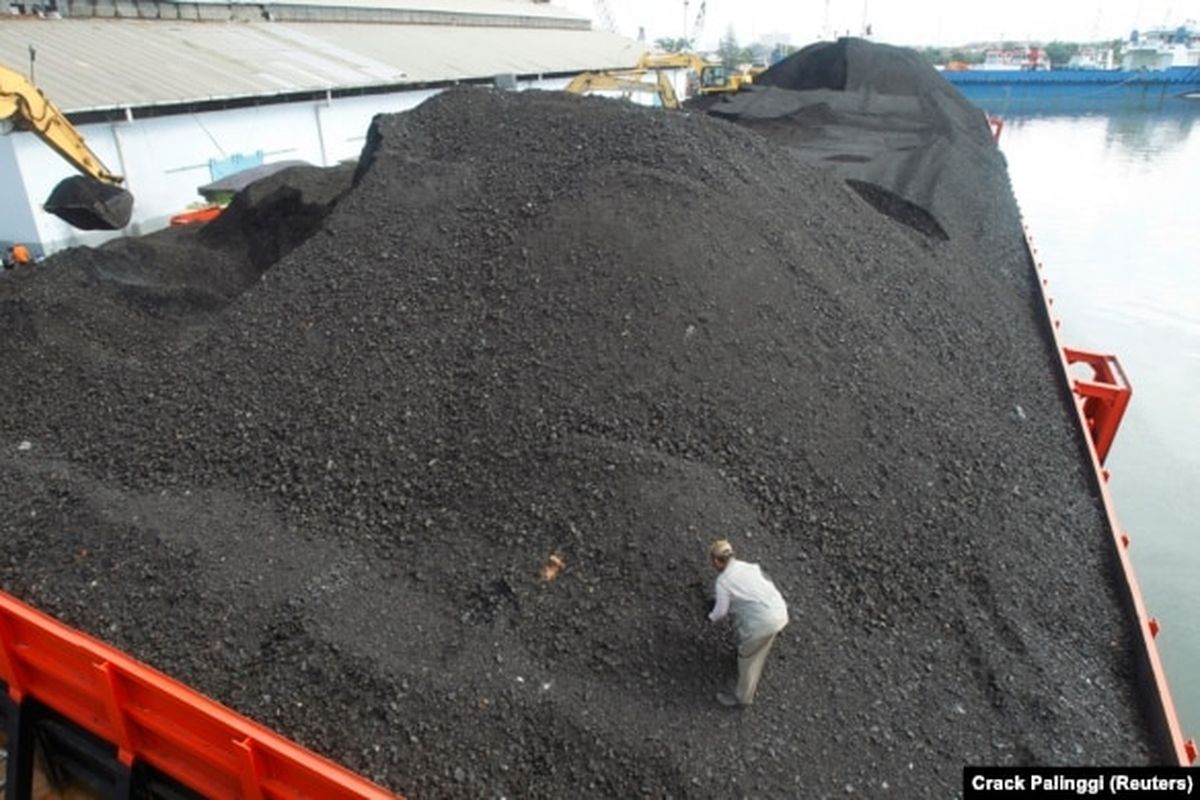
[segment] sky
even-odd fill
[[[865,22],[871,26],[874,40],[899,45],[954,45],[983,40],[1093,41],[1127,37],[1131,30],[1166,25],[1177,26],[1187,20],[1200,20],[1200,0],[936,0],[706,0],[706,18],[698,49],[713,49],[732,24],[739,43],[745,45],[766,37],[801,45],[830,36],[824,33],[861,35]],[[685,3],[681,0],[552,0],[554,4],[596,19],[596,8],[607,3],[619,33],[636,39],[639,26],[644,26],[647,40],[684,36]],[[690,36],[701,0],[690,0],[686,6],[687,31]]]

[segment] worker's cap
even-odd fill
[[[711,558],[726,558],[733,555],[733,548],[731,543],[725,539],[720,539],[713,542],[708,550]]]

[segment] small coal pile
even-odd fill
[[[991,228],[1008,233],[1015,223],[1005,164],[994,143],[985,117],[915,51],[849,38],[809,45],[761,74],[749,90],[695,104],[713,114],[750,127],[806,162],[829,167],[853,182],[852,186],[883,213],[930,236],[962,238],[979,253],[1006,244],[995,240]]]
[[[172,227],[144,237],[115,239],[96,249],[79,247],[56,254],[36,269],[8,272],[0,283],[0,318],[6,322],[0,341],[0,356],[10,369],[0,392],[0,402],[21,402],[23,398],[42,397],[67,407],[84,400],[79,390],[80,381],[121,382],[121,370],[157,358],[173,358],[219,319],[220,313],[233,299],[258,281],[268,267],[314,232],[352,180],[352,167],[331,168],[294,167],[258,182],[240,194],[212,224]]]
[[[1110,556],[1039,317],[1028,263],[1006,271],[883,217],[831,172],[805,165],[750,131],[701,116],[663,113],[594,98],[462,89],[373,123],[355,183],[311,237],[277,261],[182,348],[147,351],[105,381],[56,374],[34,325],[5,351],[12,369],[55,381],[51,396],[33,379],[5,388],[0,417],[0,580],[4,587],[368,776],[415,797],[819,796],[848,793],[941,797],[959,791],[963,763],[1130,763],[1153,759],[1131,686],[1130,633],[1110,583]],[[755,707],[731,713],[712,699],[733,664],[729,637],[703,620],[712,578],[704,548],[719,535],[768,568],[791,604],[793,622],[775,647]],[[7,301],[45,315],[52,300],[18,287]]]

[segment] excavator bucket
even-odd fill
[[[100,181],[87,176],[78,175],[66,179],[57,184],[44,205],[46,211],[55,215],[74,227],[84,230],[117,230],[126,226],[132,217],[133,195],[118,186]]]

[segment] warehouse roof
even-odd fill
[[[463,25],[491,25],[515,27],[551,27],[589,29],[589,20],[583,16],[547,3],[528,0],[54,0],[63,18],[107,18],[206,21],[243,21],[364,22]]]
[[[578,15],[566,9],[543,2],[532,2],[528,0],[269,0],[262,2],[255,0],[163,0],[182,4],[205,3],[225,6],[241,4],[258,6],[304,5],[333,8],[346,7],[404,10],[431,10],[470,14],[548,17],[567,19],[584,19]]]
[[[370,24],[366,23],[203,22],[117,19],[53,19],[15,18],[0,26],[0,63],[26,71],[31,47],[35,48],[34,81],[66,113],[226,100],[303,92],[478,79],[503,74],[523,75],[573,72],[633,65],[643,49],[637,42],[604,32],[573,29],[500,26]]]

